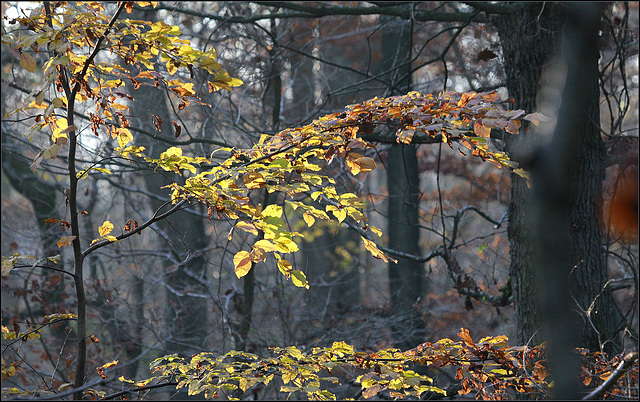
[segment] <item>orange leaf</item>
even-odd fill
[[[630,242],[637,241],[638,235],[638,174],[637,167],[629,166],[620,173],[615,182],[613,191],[613,195],[606,211],[607,222],[611,230],[618,235],[621,236],[623,241]]]
[[[471,93],[463,93],[461,96],[461,98],[458,103],[458,106],[461,107],[465,106],[467,103],[477,95],[477,93],[473,92],[469,92]]]
[[[73,241],[76,237],[77,236],[64,236],[57,241],[57,245],[59,248],[62,247],[69,246]]]
[[[476,121],[474,125],[474,133],[479,137],[483,137],[487,138],[490,137],[491,129],[480,122]]]
[[[469,330],[462,328],[461,327],[461,332],[457,334],[465,343],[467,346],[474,347],[476,346],[472,339],[470,335]]]
[[[413,135],[414,137],[415,130],[411,129],[406,129],[408,130],[398,130],[397,138],[397,142],[399,143],[410,144],[412,140]]]

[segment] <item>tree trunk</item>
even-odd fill
[[[415,255],[420,255],[419,238],[419,182],[416,149],[414,145],[394,144],[391,148],[387,162],[387,183],[389,195],[387,232],[389,237],[388,248]],[[423,264],[399,256],[397,264],[392,262],[388,264],[389,286],[393,319],[391,327],[396,347],[405,350],[425,341],[425,324],[414,306],[424,294],[425,275]],[[411,88],[410,66],[412,35],[411,23],[407,21],[387,20],[382,32],[382,53],[383,59],[382,70],[393,70],[387,77],[389,81],[389,95],[406,94]]]
[[[360,274],[352,256],[360,253],[361,243],[359,234],[343,226],[317,220],[313,227],[304,229],[307,233],[301,243],[302,265],[310,282],[310,288],[305,293],[310,322],[322,324],[321,326],[311,325],[306,326],[311,332],[305,335],[312,340],[320,331],[324,334],[339,322],[344,323],[344,313],[360,303]],[[316,99],[318,88],[334,88],[331,84],[332,80],[340,81],[341,87],[352,83],[359,77],[345,73],[342,69],[327,65],[306,57],[301,62],[297,77],[307,77],[304,84],[300,87],[294,86],[294,99],[307,105],[305,109],[313,110],[320,101],[329,103],[324,106],[335,105],[341,108],[346,104],[353,103],[354,99],[352,94],[342,96],[336,95],[327,98],[324,93],[319,94],[323,99]],[[306,52],[340,65],[349,65],[357,62],[357,55],[344,51],[348,46],[346,42],[325,41],[315,49],[307,48]],[[313,34],[315,38],[324,38],[341,33],[343,28],[334,26],[328,21],[318,23]],[[338,193],[349,191],[350,179],[347,175],[338,179],[335,186]]]
[[[596,304],[598,312],[592,315],[599,323],[598,330],[609,339],[615,332],[615,323],[607,319],[615,316],[610,292],[606,291],[598,297],[606,282],[607,268],[602,235],[599,225],[597,210],[603,176],[603,146],[599,133],[598,79],[597,66],[592,66],[589,112],[590,127],[585,127],[582,141],[574,145],[578,153],[585,156],[580,165],[575,166],[577,187],[572,195],[571,212],[572,233],[566,249],[570,254],[575,268],[570,279],[573,294],[582,308],[588,307],[593,300],[599,300]],[[502,47],[509,96],[515,100],[515,107],[531,112],[536,110],[536,98],[542,72],[546,63],[550,62],[559,47],[560,33],[566,19],[566,3],[532,3],[529,7],[515,14],[506,14],[494,17],[493,22],[498,30]],[[511,257],[510,277],[516,313],[517,342],[537,344],[543,340],[540,331],[543,319],[538,300],[540,278],[535,259],[536,252],[534,235],[536,222],[532,221],[530,200],[531,192],[523,179],[512,173],[512,181],[508,231]],[[523,132],[505,143],[512,160],[526,164],[530,161],[537,144],[531,134]],[[580,326],[578,345],[593,350],[599,349],[597,335],[585,319]]]
[[[545,286],[540,288],[539,302],[544,318],[544,339],[549,343],[548,358],[551,377],[555,384],[553,391],[554,397],[560,399],[577,399],[579,395],[579,361],[573,350],[577,345],[599,349],[601,345],[594,329],[606,337],[607,319],[612,317],[605,311],[607,298],[600,299],[599,294],[606,279],[603,272],[600,279],[593,267],[606,266],[597,212],[597,203],[604,174],[604,149],[599,132],[598,87],[598,31],[601,15],[601,7],[594,3],[573,8],[564,33],[562,54],[567,73],[557,123],[550,142],[539,148],[531,164],[534,189],[533,213],[537,222],[537,266],[545,279]],[[582,312],[586,322],[592,322],[593,328],[578,324],[579,310],[586,311],[594,301],[596,306],[592,314]]]
[[[167,301],[165,315],[167,337],[164,347],[167,353],[176,353],[188,355],[202,351],[205,347],[205,340],[209,331],[207,327],[208,317],[207,299],[188,295],[192,293],[207,294],[202,280],[206,278],[206,266],[202,251],[208,244],[208,238],[205,232],[203,219],[185,210],[178,212],[157,223],[168,238],[161,239],[162,247],[166,248],[180,264],[164,268],[169,272],[165,277]],[[161,137],[173,139],[174,135],[172,123],[177,118],[171,112],[163,88],[143,86],[134,91],[129,84],[128,88],[135,100],[131,105],[131,114],[138,117],[137,122],[131,122],[141,129]],[[174,181],[183,181],[182,177],[159,169],[155,172],[147,171],[143,172],[143,178],[148,191],[153,195],[149,199],[149,207],[155,212],[169,197],[169,192],[163,187]],[[136,135],[136,145],[145,147],[147,155],[155,159],[170,146],[166,143],[143,135]],[[139,11],[143,20],[154,21],[157,16],[154,11]],[[157,131],[153,123],[153,114],[162,119],[161,133]]]

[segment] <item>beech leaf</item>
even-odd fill
[[[103,237],[107,235],[113,230],[114,226],[110,221],[105,221],[99,228],[98,230],[101,237],[102,236]]]
[[[252,256],[249,252],[242,250],[235,254],[233,260],[235,268],[236,277],[240,278],[244,276],[251,270],[252,264],[251,260]]]
[[[34,73],[37,64],[35,58],[29,54],[27,53],[21,53],[20,56],[20,65],[24,68],[31,73]]]
[[[59,248],[61,247],[65,247],[70,245],[76,237],[77,236],[63,236],[56,243]]]

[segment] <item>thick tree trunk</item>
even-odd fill
[[[599,296],[606,282],[607,268],[597,209],[603,176],[603,147],[599,132],[598,79],[597,66],[588,66],[592,71],[590,85],[589,126],[584,128],[582,141],[575,144],[577,152],[585,157],[580,164],[575,166],[577,186],[572,196],[571,218],[572,230],[570,240],[566,246],[575,267],[571,277],[571,287],[573,295],[582,309],[588,308],[592,301],[597,300],[592,319],[598,322],[598,330],[604,337],[600,340],[610,339],[615,330],[615,323],[608,319],[616,316],[613,309],[613,300],[608,290]],[[536,99],[542,72],[559,48],[560,32],[566,20],[566,4],[556,3],[532,3],[529,7],[515,14],[506,14],[494,18],[493,22],[498,30],[502,46],[509,96],[515,100],[515,107],[531,112],[536,110]],[[509,230],[511,262],[510,275],[516,313],[517,342],[537,344],[541,342],[542,318],[538,300],[540,279],[535,259],[536,252],[534,235],[536,222],[532,221],[530,200],[531,192],[522,178],[512,174],[511,199],[509,213]],[[530,133],[523,132],[506,143],[508,152],[513,160],[526,164],[531,159],[537,143]],[[599,343],[590,323],[585,318],[580,327],[578,345],[593,350],[599,349]]]
[[[419,238],[419,182],[416,149],[414,145],[394,144],[391,148],[387,162],[387,183],[389,195],[387,232],[389,237],[389,248],[414,255],[420,255]],[[425,275],[423,264],[406,258],[398,258],[397,264],[391,262],[388,267],[389,283],[393,321],[391,327],[396,347],[405,350],[424,342],[425,332],[424,322],[414,307],[424,293]],[[384,25],[382,33],[382,70],[394,70],[388,75],[390,95],[406,94],[411,86],[409,61],[411,57],[411,46],[412,40],[411,23],[406,21],[390,20]]]
[[[540,21],[536,23],[536,18],[540,12],[541,3],[537,3],[515,15],[505,15],[494,19],[494,24],[498,30],[502,47],[507,84],[509,96],[515,100],[514,108],[524,109],[529,112],[536,110],[536,96],[544,65],[550,60],[557,48],[557,39],[555,33],[560,29],[561,19],[551,14],[555,7],[547,7],[540,16]],[[540,325],[537,297],[539,280],[534,259],[535,243],[533,237],[533,223],[530,216],[530,191],[524,179],[517,175],[511,174],[511,199],[509,207],[509,221],[508,232],[511,258],[510,277],[516,314],[517,343],[524,344],[531,342],[536,345],[541,342]],[[516,137],[507,140],[506,146],[512,160],[522,163],[528,159],[533,151],[533,140],[528,132],[523,131]]]
[[[593,268],[606,264],[602,250],[602,238],[598,220],[597,203],[604,174],[604,150],[599,131],[598,88],[598,51],[597,42],[601,8],[595,3],[579,7],[573,6],[572,13],[567,19],[567,28],[564,35],[562,57],[568,69],[556,126],[551,141],[538,149],[531,165],[534,189],[533,213],[537,222],[537,266],[545,279],[545,286],[540,288],[539,301],[544,317],[544,338],[549,344],[549,369],[555,385],[553,392],[557,399],[575,399],[579,397],[579,359],[572,351],[577,345],[599,349],[600,343],[596,334],[608,329],[607,320],[612,317],[606,311],[606,297],[601,300],[598,296],[606,279],[605,273],[593,272]],[[579,312],[585,318],[582,326],[578,322]],[[592,313],[586,312],[593,303],[596,307]],[[584,326],[589,322],[594,327]]]

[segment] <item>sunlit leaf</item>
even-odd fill
[[[235,268],[236,277],[240,278],[246,275],[250,271],[252,266],[251,255],[249,252],[242,250],[235,254],[233,260]]]
[[[292,270],[291,272],[290,270],[291,279],[294,285],[298,287],[303,287],[309,289],[309,286],[305,275],[302,271],[296,270]]]
[[[415,129],[406,129],[404,130],[398,130],[397,137],[397,142],[400,143],[406,144],[410,144],[415,133]]]
[[[247,222],[243,221],[239,221],[236,225],[236,227],[254,235],[258,235],[258,230],[254,224]]]
[[[255,243],[253,247],[259,249],[261,249],[266,252],[270,252],[277,251],[277,247],[270,241],[268,240],[260,240]]]
[[[272,204],[270,205],[269,205],[262,211],[261,216],[264,217],[273,217],[280,218],[282,215],[283,210],[281,206]]]
[[[486,138],[490,137],[491,129],[478,121],[476,121],[474,125],[474,132],[477,136]]]
[[[291,263],[288,261],[283,259],[279,259],[277,263],[277,265],[280,271],[286,278],[290,278],[290,274],[293,269]]]
[[[100,235],[104,237],[105,236],[111,232],[113,230],[114,226],[110,221],[106,221],[99,227],[98,231]]]
[[[392,261],[397,264],[397,260],[393,259],[382,252],[380,251],[374,242],[370,240],[363,237],[362,237],[365,247],[371,254],[374,258],[381,259],[385,262]]]
[[[476,346],[471,337],[468,329],[461,328],[461,332],[458,333],[458,336],[464,341],[467,346],[474,347]]]
[[[309,227],[313,226],[313,225],[315,222],[315,218],[308,212],[304,212],[303,217],[303,218],[305,222],[308,226]]]
[[[77,236],[63,236],[56,243],[59,248],[61,247],[65,247],[71,245],[71,244],[76,237]]]

